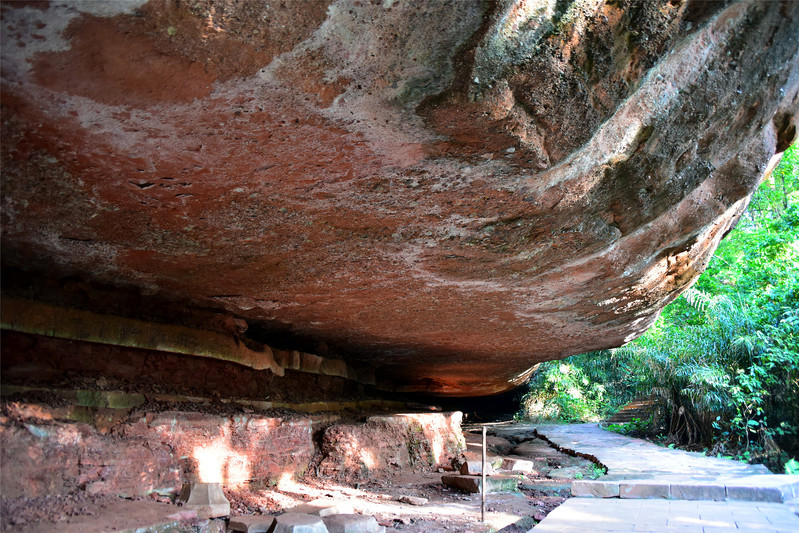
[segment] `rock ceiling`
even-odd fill
[[[661,310],[701,273],[722,236],[734,225],[764,174],[795,136],[799,81],[799,2],[536,0],[323,1],[127,0],[114,2],[2,2],[2,256],[5,293],[24,293],[19,278],[78,279],[89,286],[113,287],[231,317],[231,334],[259,331],[272,338],[304,339],[354,365],[369,366],[383,386],[456,395],[488,394],[512,388],[536,362],[619,345],[643,333]]]

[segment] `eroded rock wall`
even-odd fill
[[[698,277],[722,236],[734,225],[775,156],[794,140],[799,88],[799,2],[670,0],[577,0],[425,1],[235,2],[129,0],[117,2],[2,2],[3,270],[23,273],[3,293],[30,297],[25,278],[120,287],[166,301],[227,314],[239,325],[269,337],[304,339],[367,371],[382,387],[457,395],[489,394],[516,386],[535,362],[621,344],[644,332],[660,310]],[[152,319],[145,307],[135,310],[136,318]]]
[[[342,480],[367,479],[376,472],[398,472],[402,469],[428,469],[443,467],[450,470],[466,450],[466,444],[460,428],[463,416],[461,412],[446,413],[428,413],[376,416],[368,417],[365,423],[332,425],[324,430],[321,436],[320,457],[318,464],[318,473],[326,477],[332,477]]]
[[[337,414],[309,415],[284,411],[280,413],[193,405],[190,411],[183,409],[168,410],[169,404],[151,404],[138,408],[90,408],[80,412],[67,402],[55,406],[51,395],[48,402],[34,402],[5,397],[0,408],[0,449],[4,499],[33,498],[78,493],[130,497],[152,494],[175,497],[184,483],[192,481],[267,487],[288,483],[304,475],[353,481],[365,475],[427,470],[442,464],[447,466],[466,449],[461,429],[461,413],[384,414],[374,416],[365,421]],[[328,435],[341,437],[330,441]],[[315,439],[315,432],[325,437]]]

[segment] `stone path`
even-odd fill
[[[536,432],[560,448],[569,450],[592,457],[608,468],[608,475],[596,480],[574,481],[571,494],[578,496],[637,498],[659,498],[689,500],[787,502],[799,497],[799,476],[774,475],[761,465],[752,465],[728,459],[709,457],[703,454],[662,447],[645,441],[602,430],[595,424],[536,426]]]
[[[536,433],[559,447],[569,449],[581,454],[590,455],[608,468],[614,475],[671,474],[712,477],[720,475],[739,476],[771,473],[762,465],[751,465],[733,460],[710,457],[703,454],[658,446],[647,441],[622,435],[601,429],[597,424],[539,425],[532,426]]]
[[[496,432],[499,436],[533,432],[563,450],[594,459],[608,468],[608,474],[597,480],[574,480],[572,494],[580,497],[567,500],[534,528],[536,532],[574,532],[578,531],[613,532],[629,531],[644,532],[717,533],[746,531],[799,533],[799,517],[797,513],[799,498],[799,476],[774,475],[762,466],[661,447],[645,441],[602,430],[596,424],[552,425],[519,425]]]

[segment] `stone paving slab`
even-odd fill
[[[621,532],[668,532],[691,533],[753,532],[770,533],[799,533],[799,518],[787,505],[770,503],[661,500],[590,499],[574,498],[568,500],[553,511],[529,532],[534,533],[565,533],[588,532],[602,533]]]

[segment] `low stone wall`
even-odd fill
[[[465,448],[460,427],[461,413],[396,414],[370,417],[359,423],[341,422],[338,413],[311,415],[234,412],[227,414],[173,410],[95,409],[5,401],[0,419],[0,445],[3,498],[34,497],[83,491],[91,494],[135,496],[156,492],[165,495],[176,495],[184,481],[220,482],[224,484],[255,483],[272,484],[287,476],[318,473],[314,467],[309,473],[309,466],[319,464],[318,475],[367,477],[371,471],[404,468],[429,468],[448,463]],[[314,431],[321,432],[322,440],[315,442]],[[81,415],[82,421],[75,421],[76,413]]]

